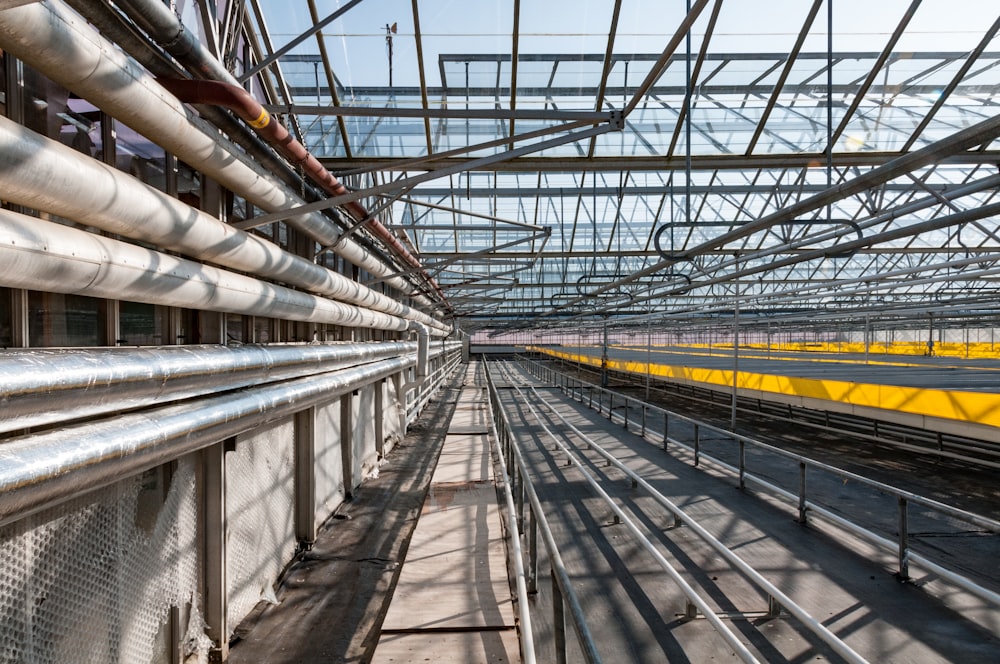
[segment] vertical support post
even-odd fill
[[[802,461],[800,461],[799,466],[800,471],[799,486],[798,518],[798,522],[803,524],[807,522],[806,507],[807,470],[806,464]]]
[[[734,302],[733,337],[733,353],[731,418],[730,425],[732,431],[736,432],[738,388],[739,362],[739,346],[740,342],[739,333],[739,321],[740,309],[739,305],[740,289],[740,283],[737,275],[734,284],[735,293]],[[738,276],[739,268],[739,257],[736,253],[734,265],[734,270]]]
[[[235,437],[206,448],[201,452],[201,480],[203,555],[202,565],[204,606],[207,636],[212,640],[213,646],[210,655],[210,661],[217,662],[225,661],[228,657],[227,600],[226,550],[227,532],[225,453],[226,446],[235,446]]]
[[[528,552],[529,556],[528,575],[528,584],[527,591],[531,594],[537,594],[538,557],[537,538],[537,519],[534,513],[533,509],[529,509],[529,514],[530,522],[528,534]]]
[[[563,596],[557,580],[556,571],[551,570],[552,588],[553,620],[554,639],[556,660],[557,664],[567,664],[566,644],[565,611]]]
[[[899,517],[898,529],[899,533],[898,558],[899,578],[903,580],[909,580],[908,563],[909,554],[908,543],[908,500],[903,496],[898,497]]]
[[[627,432],[629,428],[629,400],[626,396],[624,400],[623,413],[624,419],[623,426]]]
[[[694,426],[694,465],[697,467],[700,461],[700,427],[697,423]]]
[[[517,491],[517,501],[516,505],[517,513],[517,522],[518,534],[522,534],[524,531],[524,514],[525,496],[526,490],[524,485],[525,483],[525,478],[516,474],[512,474],[512,480],[517,477],[515,484]]]
[[[669,416],[664,410],[664,426],[662,444],[664,452],[668,451],[669,439]]]
[[[353,426],[353,403],[356,392],[350,392],[343,395],[340,400],[340,443],[341,451],[345,500],[352,500],[352,492],[355,485],[353,467],[353,449],[354,445]]]
[[[647,425],[647,407],[645,403],[641,404],[641,435],[644,437],[646,433]]]
[[[644,401],[648,403],[650,399],[651,362],[651,333],[652,317],[651,315],[647,322],[647,347],[646,360],[645,393]]]
[[[316,530],[315,465],[315,407],[310,407],[294,414],[295,474],[295,530],[300,549],[306,551],[311,549],[315,541]]]
[[[179,607],[175,606],[171,606],[169,614],[169,628],[170,632],[169,641],[169,655],[168,664],[183,664],[183,647],[184,635],[181,626],[181,611]]]
[[[378,380],[374,385],[374,403],[373,407],[374,415],[374,424],[375,448],[378,460],[385,458],[384,440],[385,442],[384,423],[384,394],[386,387],[386,379]]]
[[[608,325],[606,319],[603,328],[603,339],[601,361],[601,387],[607,387],[609,383],[608,374]]]
[[[739,439],[738,443],[739,447],[739,491],[745,491],[745,475],[746,471],[745,450],[745,442],[743,439]]]
[[[101,303],[100,312],[103,319],[100,332],[103,337],[103,345],[111,347],[119,346],[122,341],[120,323],[120,308],[118,300],[105,300]]]
[[[12,326],[11,335],[12,346],[16,348],[28,348],[30,337],[29,330],[28,299],[28,291],[23,289],[11,289],[11,322]]]

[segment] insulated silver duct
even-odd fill
[[[383,360],[363,366],[253,389],[185,402],[181,404],[116,416],[100,421],[10,440],[0,445],[0,525],[143,471],[202,448],[318,404],[327,403],[363,386],[406,370],[414,361],[412,357]]]
[[[191,115],[184,105],[159,85],[151,76],[87,24],[86,20],[55,0],[0,11],[0,47],[21,59],[47,76],[110,114],[127,122],[129,126],[259,208],[270,212],[295,208],[305,203],[293,190],[274,180],[267,172],[243,157],[240,150],[211,127]],[[324,246],[337,245],[333,250],[353,264],[383,280],[393,288],[409,293],[412,289],[409,282],[395,274],[395,270],[348,237],[342,238],[335,224],[319,213],[290,215],[286,222]],[[421,296],[413,299],[422,306],[433,307],[433,303]]]
[[[403,332],[409,328],[409,320],[330,300],[119,241],[6,210],[0,210],[0,285],[59,293],[75,293],[89,296],[283,319]]]
[[[384,342],[365,344],[357,343],[227,347],[219,345],[193,345],[170,347],[75,349],[14,349],[0,354],[0,401],[3,405],[0,433],[171,402],[218,392],[307,376],[390,358],[411,355],[418,350],[415,342]]]
[[[434,328],[439,336],[447,335],[452,329],[429,316],[308,260],[291,254],[270,242],[234,228],[151,187],[122,172],[4,118],[0,117],[0,187],[4,200],[55,214],[86,225],[147,242],[231,269],[273,279],[363,307],[422,322]]]

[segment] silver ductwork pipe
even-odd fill
[[[401,372],[414,364],[411,357],[383,360],[362,366],[223,395],[187,401],[181,404],[120,415],[99,421],[9,440],[0,445],[0,526],[40,510],[141,472],[223,440],[288,416],[315,405],[327,403],[363,386]]]
[[[271,212],[292,209],[305,203],[295,191],[279,182],[245,156],[238,147],[193,114],[151,76],[87,24],[86,20],[57,0],[0,11],[0,47],[111,115],[127,122],[129,126],[259,208]],[[396,275],[396,270],[348,237],[343,237],[335,224],[321,213],[291,214],[285,221],[325,247],[336,244],[332,251],[402,292],[410,293],[414,290],[408,281]],[[412,298],[420,306],[433,308],[434,304],[423,295]]]
[[[227,268],[275,280],[366,308],[422,322],[434,328],[438,337],[450,333],[451,328],[429,316],[308,260],[286,252],[273,243],[232,227],[171,197],[122,172],[4,118],[0,117],[0,187],[4,200],[47,212],[113,233],[149,243]]]
[[[13,349],[0,354],[0,401],[3,405],[0,433],[172,402],[240,388],[313,375],[380,360],[411,355],[418,350],[415,342],[383,342],[229,347],[217,345],[193,345],[170,347],[69,349]]]
[[[134,245],[6,210],[0,210],[0,286],[93,296],[154,304],[300,321],[404,332],[409,329],[409,320],[330,300]]]

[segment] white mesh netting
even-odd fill
[[[162,468],[122,481],[0,529],[0,662],[46,664],[115,662],[146,663],[169,662],[169,619],[171,606],[183,607],[196,600],[196,520],[194,471],[191,463],[182,460],[170,480],[167,495]]]
[[[322,523],[343,501],[344,496],[343,477],[343,463],[340,445],[340,400],[316,408],[315,441],[315,469],[316,505],[315,516],[317,523]]]
[[[226,454],[226,509],[228,525],[227,560],[228,611],[227,618],[229,635],[260,600],[273,598],[273,585],[284,566],[293,556],[296,546],[294,518],[294,425],[291,417],[278,423],[237,438],[236,451]]]

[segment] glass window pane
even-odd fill
[[[119,329],[121,345],[137,346],[154,345],[162,345],[162,335],[164,316],[164,308],[149,304],[122,301],[119,305]]]
[[[51,347],[96,346],[99,342],[100,299],[71,294],[47,293],[33,291],[29,293],[29,347]]]

